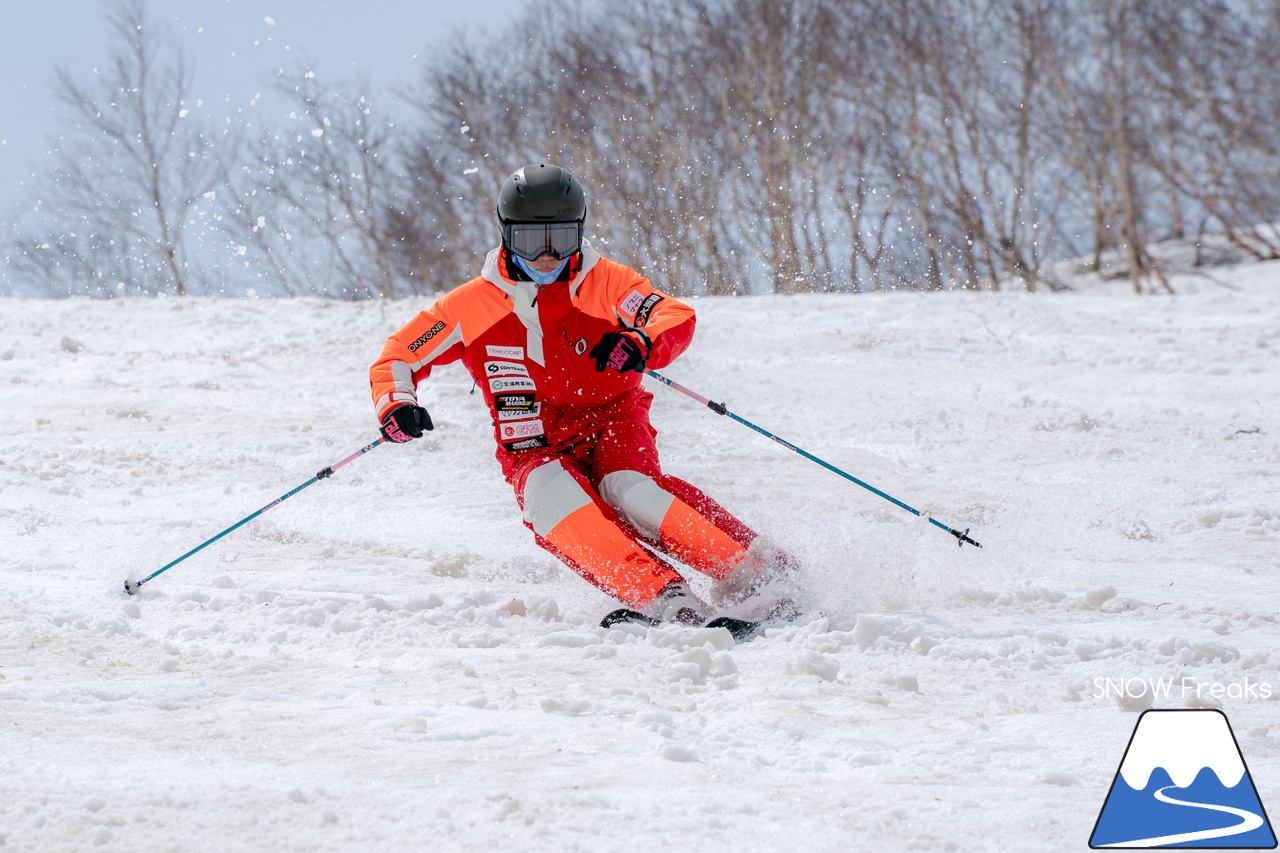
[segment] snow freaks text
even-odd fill
[[[1273,695],[1273,688],[1269,683],[1253,681],[1247,677],[1239,681],[1226,683],[1201,681],[1189,676],[1174,677],[1168,676],[1159,678],[1147,677],[1109,678],[1100,677],[1093,679],[1094,690],[1092,696],[1096,699],[1176,699],[1219,700],[1223,699],[1244,700],[1269,700]]]

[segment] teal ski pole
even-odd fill
[[[723,416],[727,416],[787,448],[919,517],[926,518],[928,522],[956,537],[958,546],[962,547],[966,542],[980,548],[981,544],[968,536],[969,528],[959,531],[946,525],[867,483],[836,467],[728,410],[725,404],[715,402],[681,385],[651,369],[646,369],[645,373],[674,389],[705,405],[714,412]]]
[[[138,581],[126,580],[124,584],[125,591],[130,595],[136,594],[141,586],[169,569],[274,507],[316,482],[329,477],[337,470],[383,443],[385,439],[379,438],[338,462],[319,471],[310,479],[268,504],[237,522],[166,565]]]

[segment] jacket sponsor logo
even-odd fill
[[[491,376],[504,376],[508,375],[523,376],[528,376],[528,370],[523,364],[511,362],[499,361],[490,361],[485,364],[486,375]]]
[[[653,293],[645,299],[636,312],[635,317],[635,325],[639,327],[645,326],[649,319],[651,312],[664,297],[657,293]]]
[[[540,414],[541,403],[537,402],[534,394],[525,393],[517,394],[503,394],[495,396],[494,405],[498,420],[502,421],[536,417]]]
[[[487,355],[494,358],[499,358],[520,360],[524,358],[524,351],[523,347],[516,347],[489,345],[485,347]]]
[[[535,405],[536,396],[528,393],[517,393],[515,394],[502,394],[495,396],[495,407],[500,411],[530,411]]]
[[[550,447],[550,443],[544,434],[535,437],[512,442],[507,442],[502,444],[503,448],[508,451],[520,451],[533,449]]]
[[[638,290],[633,290],[621,304],[620,309],[623,313],[634,316],[644,301],[644,296]]]
[[[536,417],[540,414],[541,403],[534,403],[530,408],[520,409],[505,409],[498,407],[497,414],[499,421],[515,420],[523,418]]]
[[[434,326],[408,346],[409,352],[415,352],[447,327],[443,321],[439,321]]]
[[[544,434],[545,430],[540,419],[520,421],[502,424],[499,429],[502,440],[509,441],[516,439],[527,438]]]
[[[504,378],[493,378],[489,379],[489,386],[491,391],[496,393],[506,391],[537,391],[537,386],[531,379],[518,377],[506,377]]]

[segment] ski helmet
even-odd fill
[[[497,215],[502,224],[514,222],[584,222],[586,212],[585,194],[582,186],[569,171],[554,165],[538,164],[523,167],[508,177],[501,187],[497,205]]]
[[[507,178],[500,191],[496,211],[502,230],[503,247],[511,254],[532,261],[547,253],[560,260],[580,251],[586,213],[585,194],[581,184],[566,170],[553,165],[539,164],[522,167]]]

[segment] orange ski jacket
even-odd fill
[[[630,268],[601,257],[586,240],[568,280],[545,285],[508,278],[506,253],[498,248],[489,253],[480,275],[440,298],[388,339],[381,356],[369,370],[375,413],[379,420],[396,405],[418,402],[416,388],[439,365],[461,360],[484,394],[494,425],[496,441],[503,450],[514,452],[547,448],[557,452],[588,438],[597,426],[642,392],[640,372],[597,371],[589,352],[607,331],[640,329],[652,342],[647,364],[656,368],[668,366],[692,341],[696,315],[691,307],[653,288],[649,280]]]

